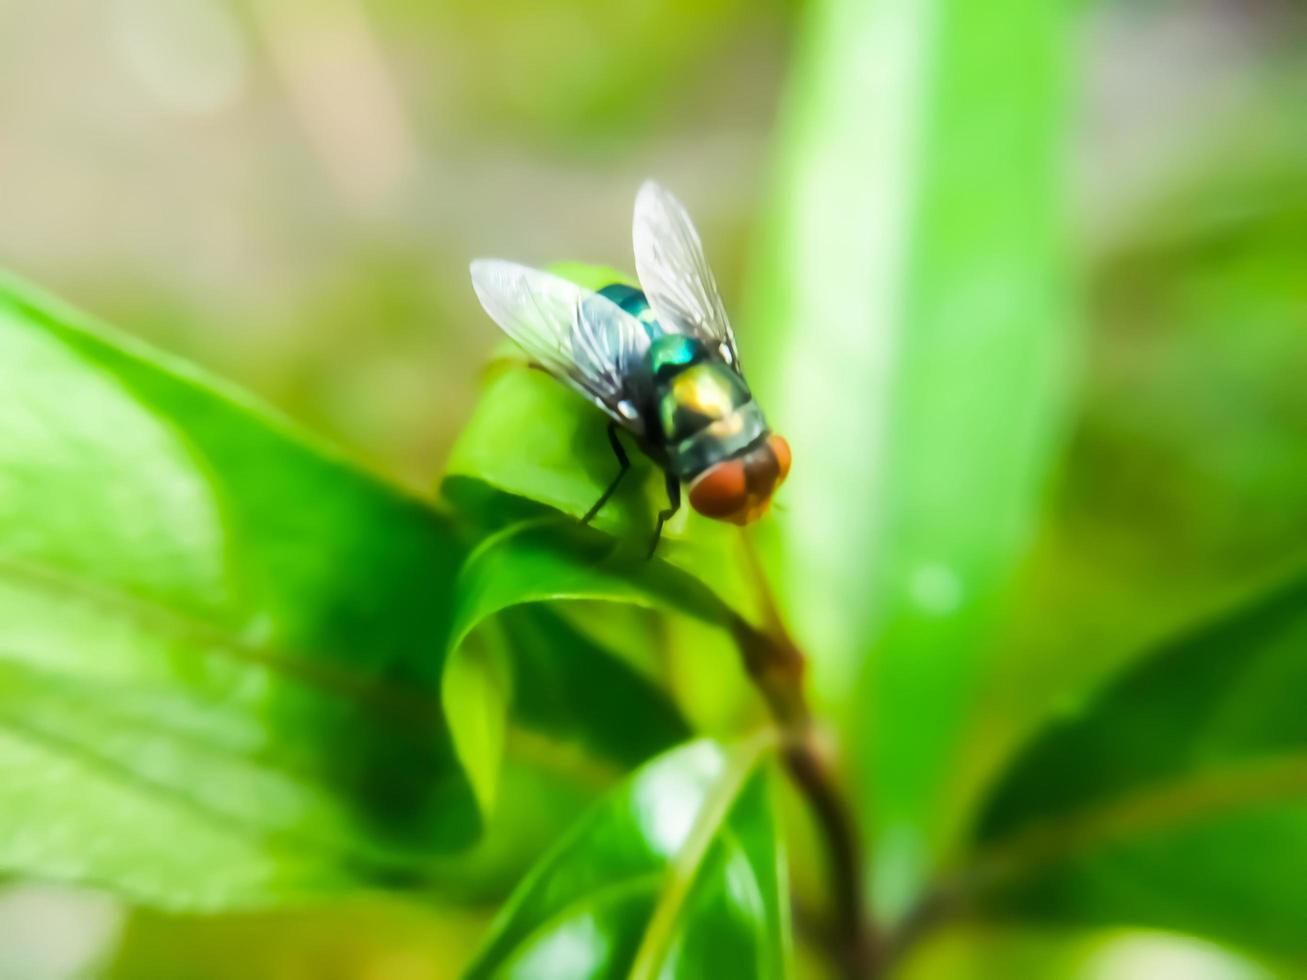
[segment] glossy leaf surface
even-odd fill
[[[21,285],[0,285],[0,771],[0,866],[30,875],[91,881],[169,906],[213,907],[264,903],[390,875],[467,844],[479,829],[473,793],[455,757],[438,697],[461,550],[443,517],[314,444],[275,417]]]
[[[650,762],[603,801],[533,871],[509,901],[468,977],[692,977],[719,976],[782,977],[788,955],[786,893],[765,773],[757,769],[762,750],[759,742],[729,750],[704,740],[680,747]]]
[[[1302,910],[1307,906],[1307,717],[1302,696],[1307,687],[1307,579],[1300,579],[1261,602],[1171,644],[1142,661],[1080,709],[1055,722],[1016,762],[993,796],[979,826],[978,904],[993,911],[1061,921],[1137,924],[1197,933],[1275,953],[1307,956]]]

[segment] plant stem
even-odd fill
[[[781,735],[781,755],[788,773],[809,806],[824,845],[834,892],[835,919],[833,932],[834,956],[846,978],[869,978],[879,973],[880,941],[873,928],[862,888],[863,855],[853,815],[839,785],[831,762],[821,750],[804,689],[806,658],[787,631],[750,538],[745,536],[745,549],[767,626],[761,630],[737,615],[732,628],[747,672],[766,703]]]
[[[733,627],[748,672],[768,706],[781,736],[781,755],[787,771],[810,808],[825,848],[834,892],[835,918],[833,936],[836,958],[844,975],[850,979],[874,976],[878,952],[861,886],[862,853],[853,818],[828,759],[820,750],[802,686],[805,658],[787,635],[775,636],[758,630],[740,618]]]
[[[835,934],[837,957],[847,977],[864,977],[872,976],[879,959],[879,943],[872,931],[861,885],[862,853],[850,812],[827,766],[809,738],[784,750],[786,766],[795,783],[809,802],[825,843],[833,886],[836,911]]]

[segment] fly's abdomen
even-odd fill
[[[710,466],[741,451],[768,433],[765,419],[740,376],[723,364],[715,361],[702,361],[677,372],[661,385],[658,401],[659,422],[673,471],[683,480],[690,480]]]

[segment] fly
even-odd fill
[[[744,525],[761,517],[790,469],[791,455],[787,441],[771,431],[744,378],[733,332],[698,235],[685,209],[668,191],[647,181],[636,196],[632,237],[640,289],[615,283],[593,292],[550,273],[498,259],[477,259],[470,264],[474,290],[487,313],[539,366],[597,406],[609,416],[608,437],[619,466],[616,476],[581,521],[588,524],[609,500],[631,466],[618,433],[623,428],[664,472],[668,506],[659,512],[649,554],[653,555],[665,524],[681,507],[682,485],[688,487],[690,505],[705,517]]]

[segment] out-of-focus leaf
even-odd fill
[[[710,741],[699,741],[677,749],[650,762],[602,802],[525,880],[505,909],[468,976],[473,977],[678,977],[744,976],[783,977],[789,952],[785,886],[765,773],[757,768],[766,743],[756,741],[729,751]]]
[[[318,903],[309,908],[275,909],[221,915],[165,914],[151,910],[132,910],[110,955],[79,975],[105,980],[244,980],[251,978],[403,978],[407,980],[454,980],[458,973],[457,952],[483,926],[481,910],[431,901],[406,903],[383,895],[371,894]],[[34,968],[29,960],[25,968],[4,975],[25,980],[41,980],[69,974],[48,968]]]
[[[1035,552],[1024,566],[1000,643],[1001,659],[988,672],[979,716],[966,744],[976,786],[986,785],[1054,703],[1097,684],[1160,636],[1170,635],[1210,609],[1232,607],[1264,592],[1268,579],[1307,565],[1307,388],[1307,286],[1300,255],[1307,236],[1307,149],[1296,101],[1268,85],[1249,88],[1255,109],[1277,101],[1270,122],[1240,108],[1237,119],[1213,120],[1213,152],[1181,162],[1186,173],[1168,179],[1151,200],[1136,201],[1095,262],[1090,287],[1091,334],[1086,349],[1086,379],[1076,429],[1061,467],[1053,506]]]
[[[959,813],[938,805],[978,672],[978,654],[1009,573],[1030,536],[1039,489],[1062,416],[1070,319],[1063,254],[1061,168],[1065,110],[1063,40],[1066,5],[1015,2],[979,5],[958,0],[824,0],[809,6],[780,140],[781,155],[750,302],[739,331],[749,338],[744,362],[773,423],[791,440],[795,461],[781,516],[780,592],[812,657],[819,693],[849,718],[863,812],[876,815],[883,908],[901,907]]]
[[[483,905],[502,902],[549,848],[559,840],[585,811],[625,775],[627,771],[597,759],[587,748],[576,752],[568,743],[514,725],[508,729],[502,769],[497,782],[495,806],[487,818],[485,830],[472,847],[438,860],[432,875],[436,893],[452,902]],[[475,938],[463,945],[466,960],[475,946]]]
[[[1191,932],[1279,954],[1307,957],[1302,909],[1307,908],[1307,714],[1302,705],[1307,686],[1307,578],[1301,578],[1259,604],[1179,640],[1140,663],[1074,714],[1053,724],[1017,761],[995,792],[978,826],[972,902],[984,910],[1072,922],[1139,924]]]
[[[525,369],[520,359],[508,359],[495,365],[478,406],[451,453],[443,486],[447,497],[460,507],[493,517],[500,525],[512,518],[539,514],[538,508],[513,507],[501,500],[485,506],[485,487],[541,504],[574,518],[582,517],[610,484],[620,468],[606,436],[607,416],[542,371]],[[734,608],[746,614],[753,612],[753,593],[742,573],[741,538],[737,528],[700,517],[686,505],[664,530],[652,569],[668,563],[693,575]],[[617,492],[591,523],[619,540],[623,552],[643,562],[658,511],[667,505],[662,472],[637,449],[632,437],[622,435],[633,468]],[[629,277],[608,269],[569,263],[553,266],[553,271],[592,289],[614,281],[630,282]],[[486,330],[497,330],[487,318]]]
[[[1253,960],[1229,948],[1180,934],[1150,930],[1112,929],[1050,929],[1047,924],[1012,922],[997,926],[992,923],[957,923],[932,935],[894,971],[895,980],[993,980],[997,978],[1062,978],[1066,980],[1162,980],[1167,977],[1176,980],[1287,980],[1297,974]]]
[[[151,903],[190,908],[262,904],[413,872],[432,857],[465,845],[479,829],[473,793],[455,757],[438,695],[461,551],[442,516],[349,465],[243,398],[87,320],[20,284],[0,283],[0,773],[0,866],[29,875],[96,882]]]

